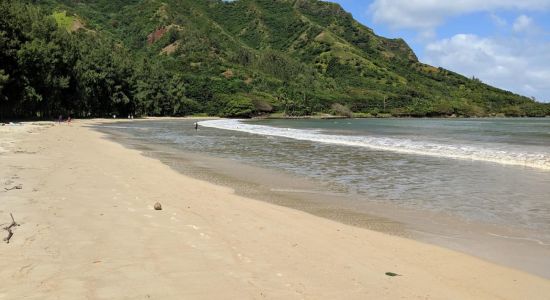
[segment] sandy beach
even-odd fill
[[[550,281],[542,278],[439,247],[343,224],[295,210],[236,195],[231,189],[185,176],[154,159],[109,140],[88,126],[102,121],[77,121],[72,124],[40,123],[0,127],[0,224],[4,227],[11,223],[10,212],[20,226],[15,227],[9,244],[0,241],[0,299],[397,299],[550,299]],[[164,209],[156,212],[152,206],[158,201]],[[0,228],[2,239],[9,233]],[[401,276],[386,276],[387,271]]]

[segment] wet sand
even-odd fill
[[[407,208],[393,204],[370,201],[363,196],[351,193],[344,187],[333,183],[314,180],[272,168],[259,167],[242,161],[191,152],[181,149],[180,145],[148,135],[129,134],[127,129],[134,124],[140,130],[148,130],[143,123],[151,120],[136,120],[131,123],[118,123],[106,126],[98,126],[94,128],[107,133],[109,138],[131,149],[137,150],[145,155],[159,160],[173,169],[185,175],[231,188],[238,195],[300,210],[318,216],[351,225],[441,246],[550,279],[550,244],[544,241],[525,237],[537,235],[532,232],[525,232],[518,228],[501,226],[467,220],[447,213]],[[191,128],[194,120],[170,120],[184,128]],[[182,135],[196,133],[183,131]],[[200,134],[195,138],[201,138]]]
[[[95,121],[78,121],[71,125],[28,127],[24,130],[1,129],[0,134],[4,151],[0,155],[0,223],[9,222],[10,211],[19,223],[9,244],[0,244],[0,251],[5,259],[0,260],[0,299],[218,299],[222,298],[257,299],[369,299],[421,298],[436,299],[545,299],[550,293],[550,281],[542,278],[439,247],[333,221],[304,212],[238,195],[232,189],[182,175],[156,159],[108,140],[104,135],[89,128]],[[163,211],[155,211],[152,207],[157,200],[163,204]],[[22,189],[7,191],[13,185],[21,185]],[[393,272],[403,276],[389,277],[385,272]]]

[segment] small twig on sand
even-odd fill
[[[12,222],[9,226],[5,227],[4,226],[4,230],[8,231],[8,235],[5,239],[4,237],[4,241],[6,241],[6,243],[9,243],[10,239],[12,238],[13,234],[12,228],[18,226],[20,226],[20,224],[16,223],[12,214],[11,212],[10,214],[12,221]]]
[[[14,190],[18,190],[22,189],[22,185],[19,184],[19,185],[14,186],[10,188],[3,188],[7,191],[10,191],[16,189]]]

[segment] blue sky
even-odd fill
[[[359,21],[371,28],[378,34],[387,37],[403,37],[413,49],[421,61],[432,65],[444,67],[470,77],[474,76],[489,84],[546,102],[550,102],[550,0],[390,0],[330,0],[340,4]]]

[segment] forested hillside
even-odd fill
[[[0,0],[0,117],[38,117],[47,118],[61,114],[82,117],[134,114],[138,115],[179,116],[202,113],[232,117],[249,117],[262,114],[277,113],[293,116],[311,115],[319,112],[361,116],[487,116],[491,115],[530,116],[550,115],[550,106],[495,88],[444,69],[421,64],[403,39],[385,39],[357,22],[337,4],[313,0],[242,0],[232,1],[210,0],[48,0],[40,1]]]

